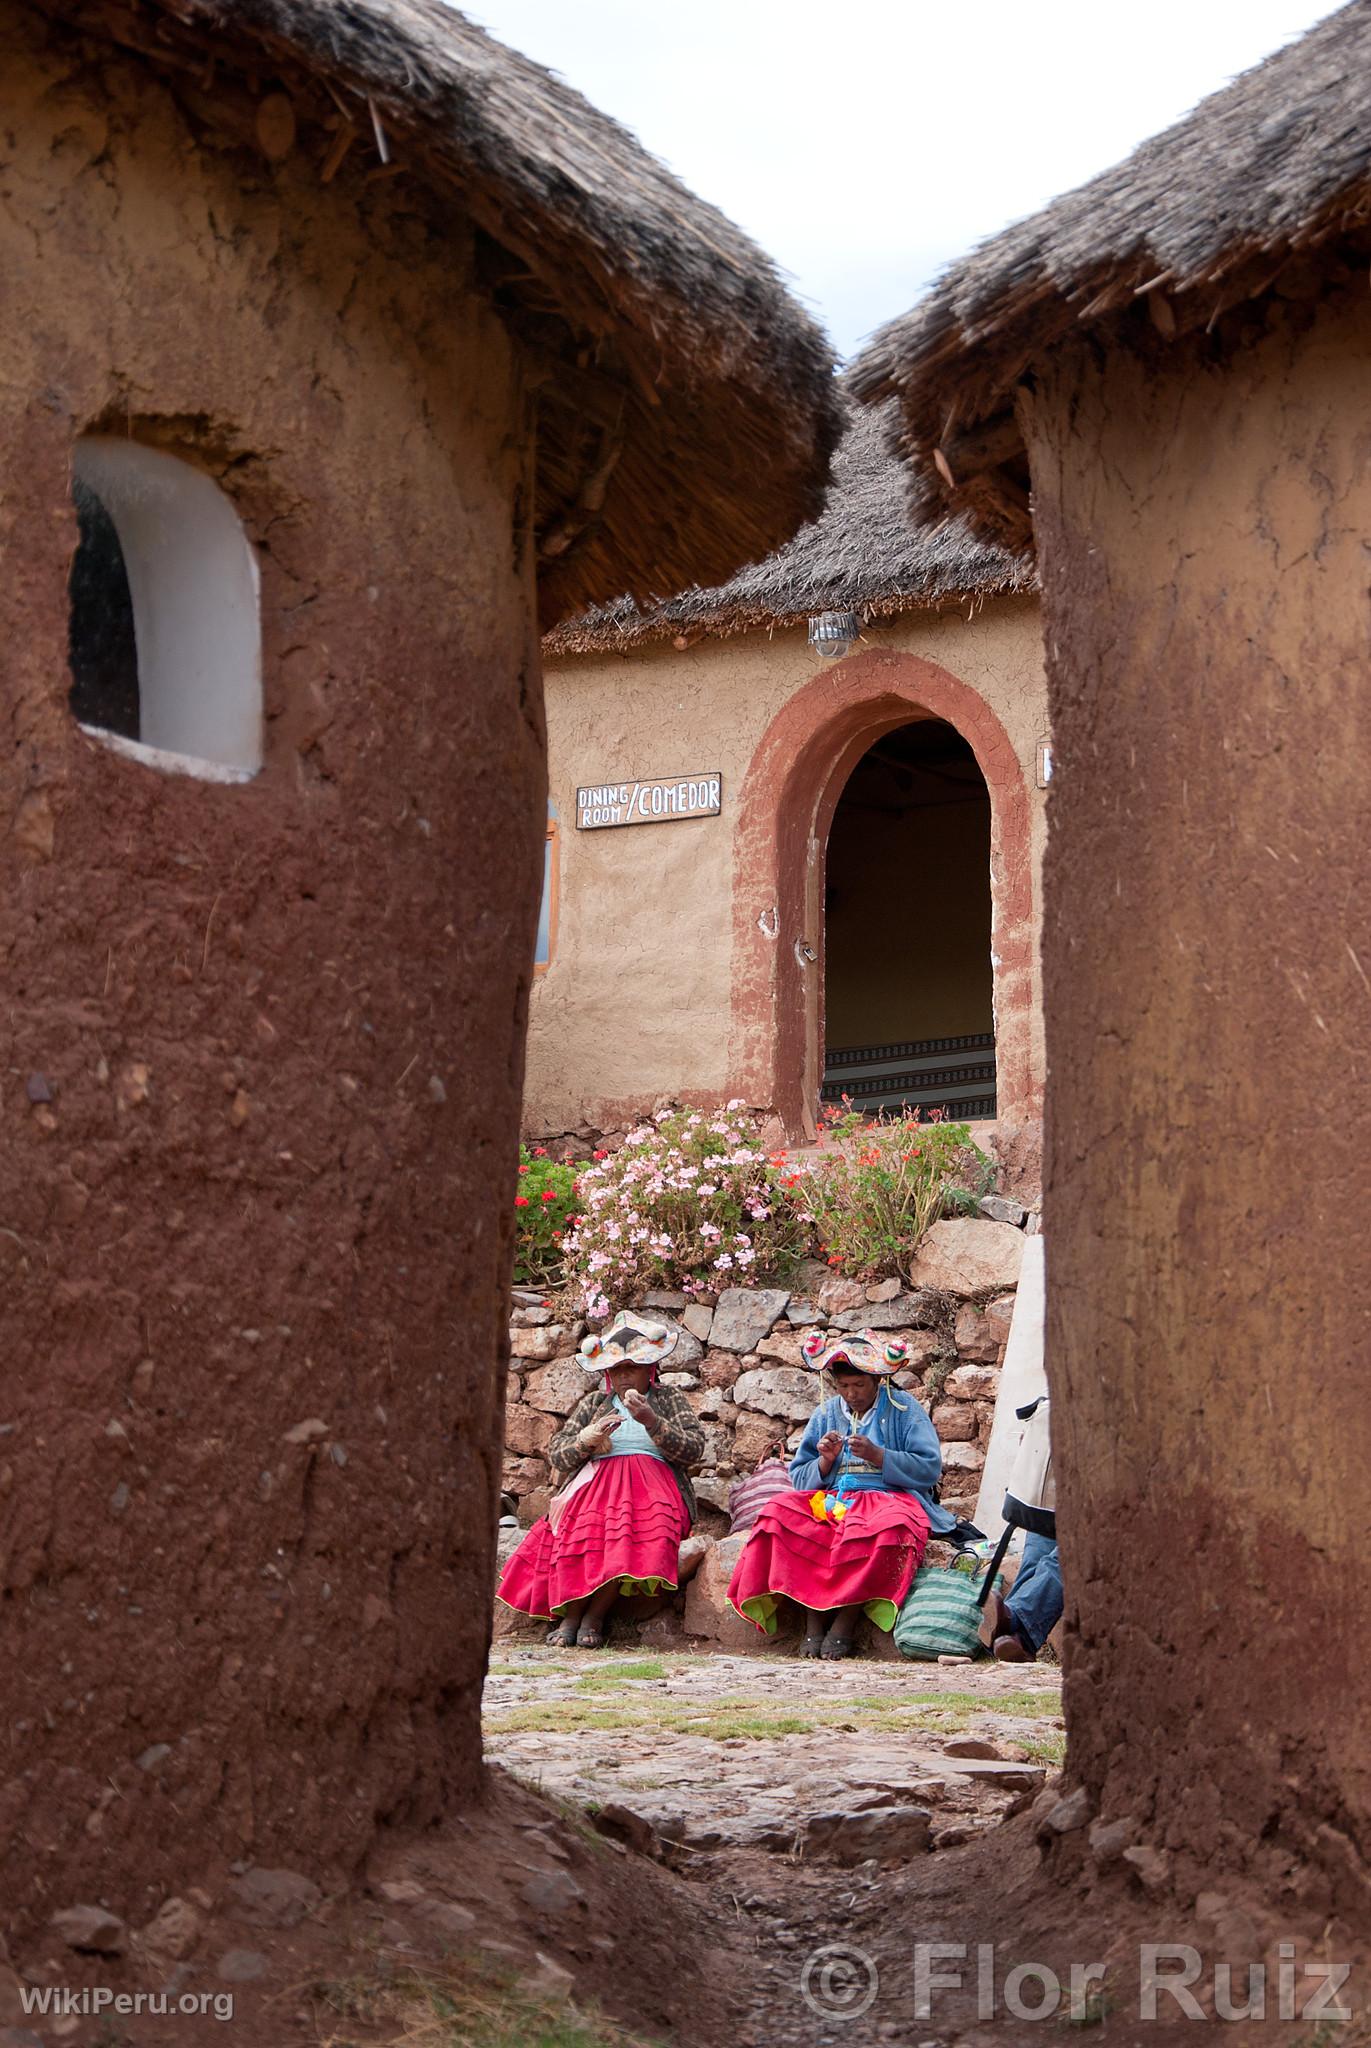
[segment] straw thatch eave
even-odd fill
[[[1160,353],[1179,337],[1203,332],[1216,350],[1252,339],[1261,301],[1312,298],[1364,274],[1371,245],[1371,0],[1355,1],[1203,103],[1192,114],[1103,175],[983,244],[950,270],[916,308],[881,329],[853,366],[848,381],[862,402],[899,401],[895,445],[911,466],[916,490],[965,513],[978,533],[1022,554],[1032,549],[1027,467],[1014,408],[1016,390],[1051,351],[1087,329]]]
[[[961,518],[932,503],[925,523],[911,523],[906,505],[906,475],[887,447],[896,408],[856,409],[835,458],[829,495],[819,516],[779,550],[715,588],[691,587],[662,605],[643,609],[626,598],[568,621],[545,637],[544,651],[551,656],[622,651],[655,642],[729,637],[749,630],[782,628],[828,610],[852,610],[865,620],[1033,589],[1033,571],[1001,550],[978,539]]]
[[[371,180],[405,178],[437,224],[468,237],[475,224],[481,280],[519,344],[538,396],[535,534],[544,624],[625,590],[650,603],[693,580],[716,579],[778,544],[818,508],[838,425],[830,347],[789,295],[770,261],[716,210],[695,198],[625,131],[549,72],[496,42],[440,0],[44,0],[34,9],[48,22],[133,49],[158,70],[191,121],[242,142],[259,177],[277,156],[260,123],[265,103],[286,104],[284,150],[309,153],[320,178],[364,198]]]

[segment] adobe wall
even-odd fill
[[[479,1696],[489,1627],[509,1250],[506,1210],[489,1192],[512,1173],[545,791],[537,655],[512,512],[528,435],[504,333],[468,288],[461,236],[435,240],[400,179],[372,184],[197,141],[163,86],[131,59],[77,42],[4,0],[6,175],[0,194],[0,265],[6,300],[0,403],[5,703],[1,1232],[0,1581],[6,1772],[0,1807],[6,1903],[30,1918],[97,1896],[139,1924],[183,1877],[212,1885],[231,1858],[335,1871],[360,1852],[379,1817],[426,1817],[479,1783]],[[246,788],[164,778],[80,735],[67,711],[67,579],[77,533],[68,487],[73,439],[94,424],[149,437],[210,467],[234,500],[260,561],[267,729],[265,768]]]
[[[1046,888],[1048,1335],[1065,1563],[1078,1623],[1066,1684],[1071,1769],[1110,1815],[1134,1814],[1166,1853],[1183,1900],[1214,1874],[1260,1887],[1263,1905],[1319,1914],[1365,1906],[1368,1826],[1365,1531],[1371,1424],[1365,1389],[1371,1282],[1363,1231],[1371,1089],[1371,963],[1361,907],[1371,898],[1367,789],[1367,537],[1371,527],[1371,317],[1361,284],[1355,300],[1316,319],[1282,301],[1247,315],[1217,361],[1203,342],[1063,356],[1028,414],[1057,764]]]
[[[973,613],[909,614],[866,627],[863,651],[837,664],[824,663],[808,649],[804,628],[700,641],[684,652],[658,644],[618,655],[564,658],[548,666],[548,705],[551,791],[560,813],[559,931],[553,962],[534,986],[525,1127],[542,1133],[621,1125],[664,1096],[709,1103],[737,1093],[762,1106],[769,1083],[756,1041],[767,1036],[770,989],[753,989],[754,967],[744,956],[748,931],[777,904],[766,863],[776,854],[781,795],[746,814],[748,782],[774,781],[763,743],[783,713],[814,692],[814,722],[834,722],[819,773],[831,774],[866,715],[879,719],[900,691],[910,700],[893,715],[915,717],[924,678],[940,683],[1002,727],[1027,795],[1024,817],[1026,922],[1023,1061],[1033,1087],[1041,1084],[1042,1042],[1037,996],[1037,880],[1045,838],[1045,794],[1036,787],[1036,750],[1048,731],[1037,603],[1002,599]],[[578,785],[705,769],[723,773],[722,817],[577,833],[574,804]],[[917,899],[906,891],[891,898],[888,919],[873,918],[872,945],[907,944],[918,924]],[[807,936],[801,911],[781,914],[773,943],[777,956]],[[984,765],[986,736],[967,732]],[[779,750],[788,769],[796,748],[786,741]]]

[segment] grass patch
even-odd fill
[[[621,1681],[647,1681],[664,1679],[668,1674],[662,1659],[648,1658],[622,1662],[589,1674],[576,1681],[577,1692],[611,1692]]]
[[[491,1735],[531,1732],[636,1731],[686,1734],[709,1740],[766,1739],[813,1733],[830,1728],[861,1728],[877,1732],[945,1734],[964,1732],[976,1717],[991,1713],[1014,1719],[1049,1722],[1061,1712],[1057,1693],[1018,1692],[990,1698],[968,1692],[804,1701],[786,1708],[765,1697],[737,1694],[697,1704],[663,1698],[613,1697],[614,1679],[607,1671],[577,1686],[586,1697],[528,1702],[506,1709],[491,1707],[485,1717]],[[657,1676],[654,1660],[643,1660],[642,1676]],[[1038,1739],[1050,1745],[1065,1739],[1055,1731]]]
[[[1057,1731],[1041,1737],[1016,1737],[1019,1748],[1035,1759],[1054,1766],[1059,1766],[1065,1762],[1067,1744],[1065,1732]]]
[[[347,2048],[354,2038],[349,2024],[360,2023],[382,2032],[386,2048],[648,2048],[648,2044],[594,2012],[583,2012],[563,2001],[539,1996],[508,1977],[499,1977],[470,1962],[455,1962],[433,1971],[405,1969],[389,1974],[316,1984],[313,1991],[321,2048]]]
[[[688,1734],[715,1741],[741,1737],[766,1738],[815,1732],[816,1722],[794,1714],[776,1711],[762,1702],[745,1702],[688,1710],[666,1707],[650,1711],[633,1703],[620,1706],[593,1704],[574,1699],[525,1705],[487,1715],[487,1726],[490,1733],[613,1731],[634,1730]]]

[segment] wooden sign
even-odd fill
[[[576,827],[581,830],[674,821],[720,814],[721,806],[721,775],[717,772],[701,772],[678,777],[578,787]]]

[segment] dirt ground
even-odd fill
[[[1086,1828],[1043,1833],[1062,1800],[1054,1769],[1064,1746],[1055,1666],[808,1664],[795,1658],[567,1653],[519,1645],[493,1661],[486,1690],[488,1785],[482,1805],[429,1831],[386,1838],[357,1884],[324,1897],[293,1872],[244,1871],[181,1902],[185,1914],[117,1956],[76,1955],[50,1934],[12,1976],[0,1969],[0,2048],[199,2048],[240,2039],[257,2048],[600,2048],[669,2042],[683,2048],[997,2048],[1080,2029],[1115,2048],[1162,2048],[1198,2037],[1165,1993],[1153,2021],[1139,2017],[1139,1944],[1195,1942],[1201,1963],[1195,1991],[1212,2014],[1215,1965],[1244,1929],[1210,1899],[1207,1921],[1149,1901],[1125,1865],[1101,1871],[1085,1853]],[[234,1998],[233,2016],[24,2016],[13,2009],[21,1980],[28,1989],[97,1986]],[[1329,2028],[1300,2010],[1317,1986],[1298,1977],[1291,2021],[1223,2029],[1305,2048],[1367,2040],[1359,2024]],[[1061,1997],[1037,2022],[1027,2016],[1052,1987],[1043,1970],[1060,1979]],[[1071,1966],[1097,1966],[1071,2007]],[[1236,1973],[1232,1998],[1241,2006],[1246,1970]]]

